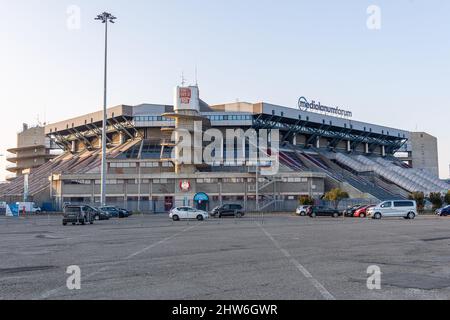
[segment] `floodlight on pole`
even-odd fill
[[[106,176],[107,172],[106,153],[106,146],[107,138],[106,140],[107,130],[107,63],[108,41],[108,23],[115,23],[116,17],[111,14],[107,12],[103,12],[94,19],[101,21],[105,26],[105,43],[104,78],[104,93],[103,114],[102,137],[102,152],[101,175],[101,197],[100,201],[102,206],[106,206]]]

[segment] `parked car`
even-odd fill
[[[296,214],[300,216],[306,216],[309,208],[311,206],[307,205],[300,205],[296,210]]]
[[[239,218],[244,216],[245,214],[244,210],[242,206],[238,204],[223,204],[225,205],[215,207],[211,212],[211,216],[221,218],[226,216],[230,216],[237,217]]]
[[[406,219],[414,219],[418,214],[416,201],[410,200],[394,200],[392,201],[385,201],[376,206],[371,208],[367,210],[367,216],[376,219],[380,219],[384,217],[402,217]]]
[[[449,205],[447,206],[446,206],[442,208],[436,210],[436,214],[440,216],[446,216],[450,215],[450,205]]]
[[[353,217],[358,217],[363,218],[367,217],[367,210],[371,208],[375,207],[375,205],[367,205],[359,208],[354,212]]]
[[[339,210],[324,206],[311,206],[308,210],[308,216],[312,218],[314,218],[318,216],[330,216],[336,218],[340,216],[342,216],[342,214]]]
[[[104,206],[106,207],[102,207],[98,208],[102,211],[105,211],[109,213],[110,215],[110,217],[114,217],[123,218],[129,217],[129,214],[125,211],[113,206]]]
[[[132,211],[122,208],[117,208],[121,211],[128,217],[133,215]]]
[[[107,211],[104,211],[98,208],[90,206],[87,207],[90,207],[92,209],[94,216],[94,220],[98,220],[96,221],[103,220],[108,220],[112,217],[111,216]]]
[[[353,205],[355,206],[348,207],[348,208],[344,210],[343,214],[346,216],[351,217],[353,217],[356,210],[360,209],[363,206],[361,205]]]
[[[80,205],[69,205],[64,208],[63,225],[65,226],[69,223],[75,225],[78,223],[84,225],[88,223],[93,225],[94,221],[94,212],[92,208],[88,206]]]
[[[197,219],[198,221],[202,221],[209,218],[209,216],[208,212],[200,210],[195,208],[189,207],[176,207],[178,208],[174,208],[170,211],[169,218],[175,221],[178,221],[186,219]]]

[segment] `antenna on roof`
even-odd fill
[[[195,86],[199,87],[198,86],[198,74],[197,65],[195,65]]]
[[[184,76],[184,71],[182,71],[181,79],[181,83],[184,88],[186,82],[186,78]]]

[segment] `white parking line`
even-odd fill
[[[318,280],[314,278],[310,272],[297,260],[293,257],[291,255],[287,250],[283,249],[279,243],[274,238],[262,225],[258,224],[262,230],[266,235],[283,254],[312,284],[326,300],[337,300]]]
[[[173,239],[182,234],[202,224],[202,223],[195,225],[184,229],[179,232],[161,240],[134,253],[126,257],[125,258],[109,264],[108,266],[103,267],[98,270],[87,275],[82,277],[82,281],[88,279],[100,273],[103,273],[111,267],[127,261],[155,247],[160,244],[162,244]],[[65,285],[45,292],[37,299],[46,299],[54,295],[63,289],[67,289]],[[37,300],[36,298],[32,300]]]

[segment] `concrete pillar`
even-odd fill
[[[383,158],[384,157],[386,156],[386,150],[384,144],[381,148]]]
[[[76,141],[72,141],[71,144],[71,152],[74,153],[76,152]]]
[[[95,205],[95,180],[91,180],[91,199],[90,201],[92,205]]]
[[[369,144],[367,143],[365,143],[365,153],[368,154],[369,154]]]
[[[320,147],[320,137],[319,135],[316,139],[316,148],[319,149]]]
[[[292,143],[294,144],[292,145],[296,145],[297,143],[297,135],[294,135]]]
[[[351,152],[352,151],[351,148],[351,141],[349,140],[347,140],[347,148],[346,146],[347,152]]]

